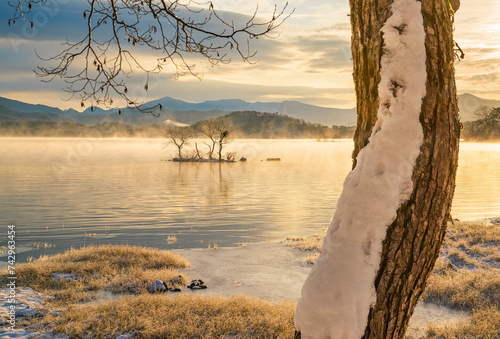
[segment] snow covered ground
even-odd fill
[[[40,309],[44,301],[49,297],[39,293],[34,292],[33,289],[26,287],[16,288],[15,295],[15,304],[13,309],[13,305],[9,300],[12,296],[9,289],[0,289],[0,338],[17,338],[24,339],[33,338],[56,339],[63,339],[68,338],[67,336],[48,333],[39,333],[23,327],[24,317],[31,317],[42,316],[43,314]],[[12,314],[15,318],[15,323],[11,323],[12,318]]]

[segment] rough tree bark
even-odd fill
[[[455,187],[460,129],[454,72],[454,48],[452,20],[453,13],[448,0],[422,0],[422,11],[426,35],[425,44],[427,55],[426,65],[427,71],[427,94],[423,101],[420,119],[424,133],[424,140],[413,173],[413,191],[409,200],[399,208],[396,219],[389,228],[383,244],[382,260],[375,283],[377,294],[377,302],[371,309],[364,338],[403,338],[407,325],[437,258],[445,233]],[[358,125],[355,138],[356,149],[353,154],[353,159],[366,144],[377,117],[378,97],[377,85],[380,80],[379,63],[382,51],[382,36],[377,33],[389,15],[388,7],[392,1],[365,0],[361,1],[351,0],[352,48],[358,112]]]
[[[389,226],[383,243],[380,264],[374,284],[376,292],[376,302],[371,305],[363,338],[403,338],[410,318],[422,292],[436,260],[445,234],[454,192],[460,130],[454,73],[453,8],[458,8],[455,3],[451,6],[449,0],[420,0],[425,33],[426,69],[426,94],[421,105],[420,120],[423,131],[423,141],[412,174],[413,187],[409,199],[398,207],[396,219]],[[350,0],[352,36],[353,74],[356,91],[358,116],[357,128],[354,140],[353,169],[358,154],[368,143],[376,122],[380,103],[378,88],[381,78],[381,59],[384,52],[384,43],[381,29],[391,15],[390,5],[396,0]],[[302,337],[310,337],[303,333]]]

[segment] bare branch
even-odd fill
[[[191,127],[186,127],[168,126],[165,130],[165,137],[170,140],[165,143],[165,147],[173,143],[178,149],[178,153],[179,159],[182,159],[182,148],[186,145],[188,145],[190,140],[194,134],[194,132]]]
[[[195,65],[186,61],[186,55],[192,54],[201,56],[214,66],[231,62],[229,54],[232,49],[246,62],[251,62],[255,54],[250,48],[249,40],[265,36],[275,38],[269,34],[280,26],[294,12],[286,13],[288,3],[280,10],[276,7],[270,20],[263,22],[258,21],[258,7],[248,21],[239,25],[224,19],[220,12],[216,11],[212,2],[201,3],[191,0],[91,0],[87,0],[88,8],[81,14],[87,25],[85,36],[76,42],[66,42],[59,53],[43,60],[50,62],[51,66],[38,66],[35,72],[37,76],[48,82],[58,77],[64,79],[66,86],[64,90],[70,94],[70,98],[79,97],[83,108],[88,101],[92,108],[97,105],[113,106],[113,97],[120,97],[126,101],[128,105],[144,112],[154,113],[158,107],[143,107],[131,95],[125,81],[136,69],[146,74],[145,91],[149,89],[151,75],[158,74],[168,65],[173,66],[176,78],[188,74],[201,78],[201,74],[195,72]],[[28,18],[34,4],[42,6],[49,4],[51,0],[16,0],[8,3],[14,8],[14,15],[9,21],[9,25],[21,19],[33,26],[33,22]],[[144,66],[144,62],[137,57],[139,51],[153,51],[159,54],[149,67]]]

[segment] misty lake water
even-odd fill
[[[287,235],[309,233],[329,225],[345,178],[351,167],[352,141],[318,142],[311,140],[238,140],[227,146],[226,150],[248,158],[247,162],[225,163],[180,163],[164,161],[176,153],[174,148],[163,149],[163,140],[151,139],[76,139],[0,138],[0,233],[0,245],[6,246],[8,224],[16,224],[17,246],[25,245],[32,248],[35,242],[50,248],[27,250],[19,259],[62,251],[67,248],[93,244],[124,244],[149,246],[167,249],[205,247],[215,243],[219,246],[236,246],[241,243],[285,239]],[[478,219],[500,216],[500,144],[461,143],[456,192],[452,210],[453,217],[460,219]],[[166,238],[176,235],[177,243],[168,244]],[[269,157],[281,157],[279,162],[265,161]]]

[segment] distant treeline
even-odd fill
[[[314,138],[318,139],[347,138],[352,138],[355,131],[355,126],[332,126],[330,127],[315,123],[309,123],[302,119],[293,118],[288,116],[277,113],[264,113],[252,111],[241,111],[234,112],[219,118],[215,118],[215,120],[222,119],[226,119],[234,128],[233,133],[235,137],[242,138]],[[193,125],[196,131],[202,123],[201,121]]]
[[[143,138],[159,138],[164,137],[164,127],[157,125],[137,126],[129,125],[117,122],[105,123],[89,126],[71,122],[37,121],[15,121],[11,122],[0,122],[0,136],[5,137],[71,137],[75,138],[94,137],[103,137],[107,138],[111,137],[134,138],[132,137]]]
[[[462,137],[467,141],[500,141],[500,107],[495,108],[483,106],[481,106],[473,113],[479,118],[474,121],[466,121],[463,125]]]
[[[320,139],[343,138],[353,138],[355,126],[333,126],[329,127],[319,124],[314,124],[298,119],[275,113],[263,113],[250,111],[234,112],[216,119],[227,119],[234,128],[234,137],[241,138],[311,138]],[[0,136],[7,137],[103,137],[142,138],[160,138],[165,137],[165,127],[160,125],[135,126],[118,122],[109,122],[91,126],[70,122],[42,121],[12,121],[8,122],[0,122]],[[193,125],[194,129],[200,126],[201,121]],[[196,137],[202,137],[201,133]]]

